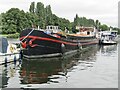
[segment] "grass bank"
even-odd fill
[[[1,36],[9,38],[19,38],[20,33],[19,35],[19,33],[14,33],[16,34],[4,34],[0,35]]]

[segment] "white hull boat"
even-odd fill
[[[117,44],[118,38],[117,31],[101,31],[100,33],[99,31],[99,36],[100,34],[99,39],[100,39],[99,43],[105,45],[110,45]]]
[[[109,45],[117,44],[117,42],[116,41],[108,40],[104,40],[100,42],[102,43],[100,44]]]
[[[2,37],[2,39],[0,36],[0,65],[6,63],[12,62],[18,60],[20,58],[20,54],[19,53],[20,49],[17,48],[17,45],[13,44],[9,44],[7,40],[7,39]]]

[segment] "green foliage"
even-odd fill
[[[38,24],[35,22],[39,19],[38,18],[35,14],[31,13],[27,13],[29,12],[25,13],[22,9],[21,11],[17,8],[11,8],[11,9],[7,11],[7,12],[2,14],[3,18],[2,19],[2,33],[5,34],[10,34],[19,33],[25,28],[31,28],[33,24]]]
[[[38,2],[36,6],[36,10],[35,8],[36,11],[35,12],[38,17],[37,26],[40,26],[41,28],[45,28],[45,11],[44,4],[40,2]]]
[[[45,11],[46,16],[45,14],[46,18],[45,16],[46,19],[46,24],[49,25],[53,25],[53,18],[52,14],[51,7],[50,5],[46,6]]]
[[[105,30],[109,30],[109,27],[105,24],[101,25],[100,25],[99,29],[100,27],[100,30],[105,31]]]
[[[36,12],[35,12],[38,17],[37,21],[35,22],[37,22],[36,25],[39,26],[41,27],[39,28],[43,28],[44,30],[45,26],[49,25],[53,25],[58,26],[63,30],[65,29],[65,27],[70,30],[71,29],[71,25],[70,21],[64,18],[60,18],[56,16],[56,15],[52,13],[51,6],[49,5],[45,7],[43,6],[45,5],[40,2],[38,2],[36,6],[36,10],[35,8]]]
[[[100,27],[100,23],[98,19],[97,21],[96,19],[95,24],[96,29],[99,29]]]
[[[77,26],[93,27],[93,26],[97,28],[98,29],[104,30],[108,30],[109,28],[108,26],[103,24],[102,26],[100,22],[99,21],[99,20],[94,21],[93,19],[88,19],[85,17],[79,17],[76,13],[75,19],[74,17],[74,22],[70,22],[70,21],[64,18],[61,18],[56,15],[52,13],[51,6],[49,5],[45,7],[44,8],[44,4],[40,2],[37,2],[36,6],[35,3],[36,2],[31,2],[31,4],[29,8],[29,12],[25,12],[22,10],[17,9],[19,8],[12,8],[5,13],[2,13],[0,16],[0,25],[3,25],[0,28],[2,28],[2,33],[5,34],[11,34],[13,35],[9,35],[9,37],[17,37],[17,35],[14,36],[13,34],[18,33],[20,33],[23,29],[27,28],[36,27],[40,26],[38,27],[45,29],[46,26],[51,25],[59,26],[60,29],[65,30],[65,28],[69,30],[70,32],[74,31],[72,32],[77,32],[76,27]]]
[[[2,33],[2,14],[0,14],[0,33]]]
[[[120,33],[120,28],[117,29],[118,33],[119,35]]]
[[[58,26],[59,26],[59,17],[57,17],[54,13],[52,16],[53,21],[53,25]]]
[[[29,11],[34,14],[35,12],[35,2],[32,2],[30,6]]]
[[[38,22],[37,24],[38,19],[39,19],[37,15],[32,13],[27,12],[26,14],[25,12],[25,16],[26,18],[24,19],[27,19],[23,22],[25,22],[25,28],[30,28],[34,26],[35,27],[37,27]]]
[[[70,29],[70,24],[69,20],[67,20],[64,18],[59,18],[59,25],[63,31],[64,30],[65,30],[66,27],[69,31]]]
[[[80,26],[89,27],[95,26],[95,23],[93,19],[88,19],[85,17],[78,17],[77,13],[76,16],[74,19],[73,28],[75,29],[76,26]]]
[[[19,38],[19,35],[21,34],[17,33],[15,34],[9,34],[8,33],[7,38]]]
[[[120,34],[120,28],[115,27],[112,29],[118,31],[118,34]]]
[[[80,19],[76,13],[76,17],[74,18],[73,29],[76,29],[76,26],[80,26]]]
[[[21,32],[21,30],[25,27],[23,26],[27,23],[23,22],[25,21],[25,15],[24,11],[21,11],[17,8],[12,8],[5,13],[3,13],[2,17],[3,15],[2,21],[3,25],[2,29],[2,33],[8,34],[12,34],[17,32]]]

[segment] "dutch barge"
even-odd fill
[[[60,34],[60,32],[62,32],[59,28],[58,30],[58,26],[46,26],[48,27],[44,30],[40,29],[41,30],[35,29],[26,29],[21,32],[20,37],[21,45],[23,49],[22,48],[23,57],[28,58],[41,58],[58,56],[62,56],[64,54],[68,54],[73,53],[79,51],[82,46],[89,45],[98,44],[98,39],[97,41],[96,37],[88,37],[89,39],[90,40],[86,39],[88,40],[84,42],[84,39],[83,42],[80,40],[79,41],[77,36],[76,39],[72,39],[70,36],[70,34]]]

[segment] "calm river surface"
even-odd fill
[[[85,52],[74,54],[76,55],[61,57],[63,58],[54,58],[33,60],[29,61],[30,60],[23,59],[22,62],[12,63],[8,63],[10,64],[0,66],[2,81],[2,88],[118,88],[118,49],[119,43],[116,45],[104,46],[100,46],[96,45]]]

